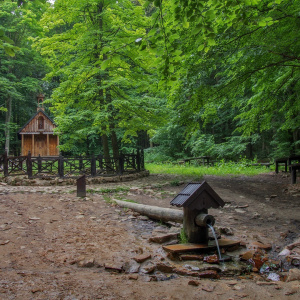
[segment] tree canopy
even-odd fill
[[[146,132],[157,146],[155,151],[161,151],[163,159],[172,159],[184,156],[205,154],[223,158],[235,159],[241,156],[276,157],[299,152],[300,121],[299,80],[300,54],[299,19],[300,1],[276,0],[227,0],[223,1],[215,0],[202,1],[188,0],[121,0],[117,1],[99,0],[56,0],[52,6],[44,1],[15,1],[1,0],[0,5],[4,6],[15,5],[16,11],[23,10],[30,24],[38,29],[26,35],[27,43],[35,43],[29,54],[38,59],[40,53],[48,66],[41,64],[47,72],[44,80],[51,96],[48,101],[58,126],[57,134],[61,135],[61,150],[77,153],[97,151],[101,139],[103,154],[118,156],[118,151],[130,146],[141,132]],[[24,26],[24,22],[13,13],[14,9],[10,8],[10,17],[16,25],[8,22],[1,25],[0,32],[3,60],[12,61],[7,54],[14,55],[19,61],[22,51],[21,45],[9,35],[15,26]],[[10,69],[2,79],[3,85],[11,76]],[[35,12],[34,7],[44,7],[39,13]],[[88,146],[85,151],[82,147],[83,143]]]

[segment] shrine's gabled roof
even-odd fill
[[[209,185],[205,180],[201,183],[188,183],[184,189],[170,202],[170,204],[179,207],[188,207],[192,209],[205,209],[223,207],[225,204],[223,200],[219,196]]]
[[[37,114],[34,114],[32,118],[18,131],[18,134],[21,133],[24,128],[37,116],[40,112],[47,118],[55,125],[56,125],[52,119],[41,109],[38,109],[36,113]]]

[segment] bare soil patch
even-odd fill
[[[267,254],[270,258],[283,261],[283,274],[287,275],[290,268],[299,268],[296,262],[288,261],[278,255],[286,246],[299,239],[300,225],[300,184],[291,185],[289,175],[270,173],[251,177],[227,177],[206,176],[202,178],[183,178],[179,176],[154,175],[128,182],[107,183],[87,186],[89,193],[86,199],[76,198],[76,186],[10,186],[0,182],[0,299],[203,299],[267,299],[271,298],[276,299],[299,299],[299,279],[289,282],[281,281],[277,282],[269,281],[258,272],[253,272],[228,276],[222,275],[220,279],[201,279],[192,276],[176,274],[167,271],[166,266],[171,263],[161,245],[149,242],[149,238],[153,232],[175,231],[180,229],[176,223],[173,227],[146,218],[128,210],[120,208],[113,204],[113,199],[133,200],[139,203],[167,207],[175,195],[190,181],[201,181],[205,179],[227,204],[221,209],[212,209],[208,212],[216,217],[216,226],[229,228],[232,234],[226,238],[243,241],[245,245],[243,252],[253,249],[253,242],[259,242],[272,245],[272,249]],[[152,267],[160,263],[166,268],[155,273],[148,272]],[[135,263],[134,258],[151,255],[145,262]],[[194,262],[185,262],[192,266]]]

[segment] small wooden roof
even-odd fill
[[[213,208],[224,207],[225,203],[213,189],[209,185],[205,180],[201,183],[191,183],[187,184],[185,188],[170,202],[170,204],[179,207],[187,207],[190,209],[197,209],[199,210]]]
[[[48,116],[42,108],[39,108],[36,113],[37,114],[34,114],[32,118],[18,131],[18,135],[19,134],[30,124],[30,122],[34,119],[41,113],[56,127],[56,125],[52,119]]]

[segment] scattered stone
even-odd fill
[[[234,285],[233,289],[238,291],[244,289],[245,287],[245,285]]]
[[[300,280],[300,269],[294,268],[292,269],[290,269],[288,274],[287,279],[286,281],[288,282],[293,281]]]
[[[289,250],[291,250],[295,248],[300,246],[300,240],[297,240],[297,241],[291,244],[290,244],[287,246],[285,247]]]
[[[233,230],[232,228],[226,227],[219,227],[220,233],[223,234],[231,236],[234,235]]]
[[[219,259],[217,255],[216,254],[214,255],[204,257],[203,261],[210,264],[217,264],[219,263]]]
[[[0,241],[0,245],[5,245],[9,243],[10,241],[11,240],[7,240],[5,241]]]
[[[153,236],[149,238],[149,242],[153,242],[155,243],[162,244],[164,243],[178,238],[178,234],[176,233],[168,233],[170,234],[166,234],[157,236]]]
[[[237,212],[240,213],[246,213],[246,211],[238,208],[234,210]]]
[[[202,255],[198,255],[194,254],[196,255],[190,254],[184,254],[180,256],[180,260],[192,260],[203,261],[204,256]]]
[[[91,268],[95,266],[95,260],[93,259],[86,259],[88,260],[84,260],[77,262],[78,267],[87,268]]]
[[[250,206],[247,204],[245,205],[237,206],[237,208],[246,208]]]
[[[162,272],[167,273],[172,273],[174,270],[175,269],[174,266],[173,267],[170,263],[166,263],[160,262],[156,264],[156,269]]]
[[[276,195],[271,195],[270,198],[276,198],[278,196]]]
[[[231,281],[227,281],[226,284],[230,285],[234,285],[238,284],[238,281],[236,280],[229,280]]]
[[[138,273],[139,271],[140,266],[136,261],[132,260],[128,262],[127,262],[123,265],[123,269],[124,269],[126,273]]]
[[[204,285],[200,288],[203,288],[201,289],[207,292],[213,292],[215,288],[214,286],[210,285]]]
[[[220,277],[217,272],[218,271],[212,270],[205,270],[207,271],[200,272],[199,275],[200,278],[204,278],[219,279]]]
[[[136,262],[141,263],[142,263],[147,260],[151,258],[151,254],[142,254],[140,255],[139,255],[133,258]]]
[[[286,256],[290,255],[291,251],[287,249],[284,249],[277,255],[282,256]]]
[[[77,215],[76,218],[79,219],[84,218],[84,215]]]
[[[147,274],[151,273],[155,270],[156,266],[156,265],[151,262],[149,262],[149,263],[141,267],[140,271],[145,274]]]
[[[29,220],[40,220],[40,218],[36,217],[30,217]]]
[[[293,286],[289,288],[285,293],[285,295],[289,296],[290,295],[296,294],[298,292],[299,288],[298,286]]]
[[[123,270],[123,266],[119,265],[113,265],[105,264],[105,270],[108,270],[109,271],[121,273]]]
[[[267,285],[276,285],[279,283],[275,282],[269,282],[261,281],[257,281],[256,284],[260,286]]]
[[[199,277],[199,272],[192,271],[182,267],[180,267],[175,269],[174,268],[174,272],[179,275],[186,276]]]
[[[128,279],[131,280],[138,280],[138,275],[136,274],[132,274],[128,276]]]
[[[269,273],[268,277],[266,278],[272,281],[280,281],[280,275],[276,273]]]
[[[248,260],[253,258],[254,252],[252,251],[249,251],[245,252],[246,253],[240,255],[240,259],[245,261],[249,261]]]
[[[262,249],[265,250],[270,250],[272,249],[272,245],[270,244],[265,244],[258,242],[253,242],[252,245],[256,248]]]
[[[42,290],[41,288],[37,287],[35,289],[34,287],[31,291],[33,294],[39,292],[43,291]]]
[[[188,283],[188,285],[197,286],[199,286],[200,282],[199,280],[190,280]]]

